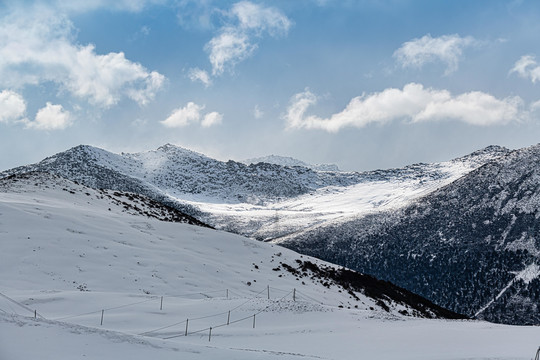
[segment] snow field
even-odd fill
[[[315,280],[307,278],[299,279],[279,266],[282,262],[293,266],[298,258],[321,264],[325,263],[280,247],[209,229],[177,223],[167,223],[128,214],[95,191],[58,179],[35,186],[32,180],[19,185],[19,190],[0,190],[0,274],[0,292],[14,301],[0,295],[0,360],[55,359],[256,359],[529,359],[533,357],[540,337],[540,327],[516,327],[469,321],[421,320],[400,316],[396,306],[389,315],[363,294],[357,294],[361,301],[355,301],[336,286],[325,287]],[[230,323],[241,318],[245,320],[225,326],[230,309]],[[185,320],[189,318],[189,335],[185,337]],[[292,299],[292,289],[296,289],[297,302]],[[255,329],[252,320],[253,314],[257,314]],[[209,327],[214,327],[209,341]],[[270,287],[270,301],[266,287]]]

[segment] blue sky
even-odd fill
[[[145,0],[108,2],[104,0],[42,1],[0,1],[0,170],[27,164],[79,144],[89,144],[117,152],[132,152],[152,149],[169,142],[224,160],[238,160],[272,154],[291,156],[313,163],[334,163],[349,171],[395,167],[418,162],[444,161],[493,144],[516,148],[538,143],[540,138],[540,41],[540,3],[533,1],[387,1],[287,0],[279,1]]]

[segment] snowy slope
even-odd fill
[[[142,198],[121,196],[122,202],[105,194],[44,173],[1,180],[0,187],[0,271],[2,278],[0,289],[0,358],[13,360],[26,359],[178,359],[353,359],[364,358],[393,359],[397,357],[407,359],[528,359],[534,354],[540,329],[533,327],[511,327],[471,321],[422,320],[400,314],[416,312],[409,306],[382,299],[390,311],[385,310],[380,301],[355,291],[353,296],[341,286],[327,279],[320,279],[308,268],[303,271],[298,262],[315,264],[321,269],[339,269],[321,261],[272,245],[198,226],[162,221],[142,215],[123,203],[144,207]],[[184,337],[187,319],[189,334]]]
[[[413,200],[453,181],[476,168],[507,153],[507,148],[490,147],[461,158],[447,162],[434,164],[417,164],[398,169],[380,170],[359,173],[355,172],[315,171],[306,167],[296,166],[291,167],[265,163],[247,165],[232,161],[222,162],[189,150],[167,144],[155,150],[136,154],[115,154],[89,146],[79,146],[48,158],[37,164],[16,168],[0,173],[0,177],[30,171],[50,172],[92,187],[127,191],[142,194],[183,211],[217,228],[259,239],[276,238],[326,222],[331,222],[404,206]]]
[[[399,304],[386,298],[373,298],[366,295],[370,290],[349,292],[335,281],[318,277],[312,266],[302,268],[301,264],[316,264],[318,269],[340,269],[331,265],[282,248],[199,226],[157,220],[133,209],[135,205],[144,209],[143,198],[120,196],[121,202],[110,193],[91,189],[48,174],[32,174],[0,181],[0,272],[2,276],[0,291],[0,359],[119,359],[178,358],[199,359],[357,359],[360,353],[368,358],[391,359],[401,354],[401,358],[418,359],[483,358],[496,356],[501,359],[524,359],[533,355],[539,333],[537,328],[522,327],[518,328],[464,321],[418,320],[409,316],[420,312],[405,304]],[[449,338],[462,346],[449,346]],[[184,337],[187,318],[190,333]],[[257,315],[254,329],[252,315]],[[426,309],[426,314],[438,311]]]

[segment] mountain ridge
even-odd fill
[[[341,171],[337,165],[333,164],[310,164],[300,160],[291,157],[275,155],[265,156],[256,158],[252,158],[240,161],[241,162],[247,165],[261,163],[261,162],[284,166],[300,166],[309,168],[313,170],[322,171],[330,171],[337,172]]]
[[[38,163],[8,170],[0,173],[0,177],[32,171],[50,172],[95,188],[103,188],[142,194],[199,219],[215,227],[263,240],[284,235],[322,222],[382,209],[399,205],[454,180],[463,174],[504,153],[509,150],[499,147],[490,147],[462,158],[436,164],[414,164],[403,168],[362,172],[343,172],[317,171],[303,167],[291,167],[265,163],[247,165],[230,160],[226,162],[215,160],[196,152],[166,143],[158,149],[140,153],[126,154],[116,154],[88,145],[81,145],[49,157]],[[306,203],[315,204],[310,210]],[[354,203],[361,203],[360,208]]]
[[[414,291],[445,307],[491,321],[515,324],[540,324],[540,310],[536,305],[540,299],[540,280],[536,269],[539,262],[540,206],[540,144],[526,148],[515,150],[474,170],[466,175],[396,211],[379,213],[337,224],[331,224],[279,239],[279,244],[389,280]]]

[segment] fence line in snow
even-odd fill
[[[271,291],[274,292],[286,293],[276,301],[279,302],[292,295],[293,301],[299,298],[303,298],[310,302],[312,301],[318,304],[324,304],[312,297],[302,293],[295,288],[290,291],[267,286],[242,303],[226,311],[208,315],[192,318],[170,324],[138,334],[141,336],[150,336],[160,331],[174,327],[186,323],[185,331],[172,336],[163,337],[162,339],[170,339],[209,331],[209,341],[211,340],[212,330],[249,320],[253,320],[253,328],[255,328],[256,320],[256,316],[262,313],[275,304],[275,303],[270,304],[257,312],[238,319],[231,320],[231,313],[251,302],[257,299],[264,299],[259,296],[266,292],[266,297],[270,300]],[[100,324],[103,325],[105,312],[137,305],[153,301],[160,300],[160,311],[163,307],[163,298],[170,297],[176,298],[184,296],[198,295],[209,296],[205,294],[225,293],[227,299],[229,299],[229,294],[238,294],[227,289],[212,291],[187,293],[175,295],[151,296],[151,298],[136,302],[105,308],[99,310],[61,317],[52,320],[59,321],[94,314],[101,314]],[[227,315],[227,321],[219,324],[192,331],[188,328],[189,322],[212,318]],[[1,293],[0,296],[32,313],[36,317],[38,316],[45,319],[42,315],[22,304]],[[0,309],[1,312],[8,313],[4,310]]]

